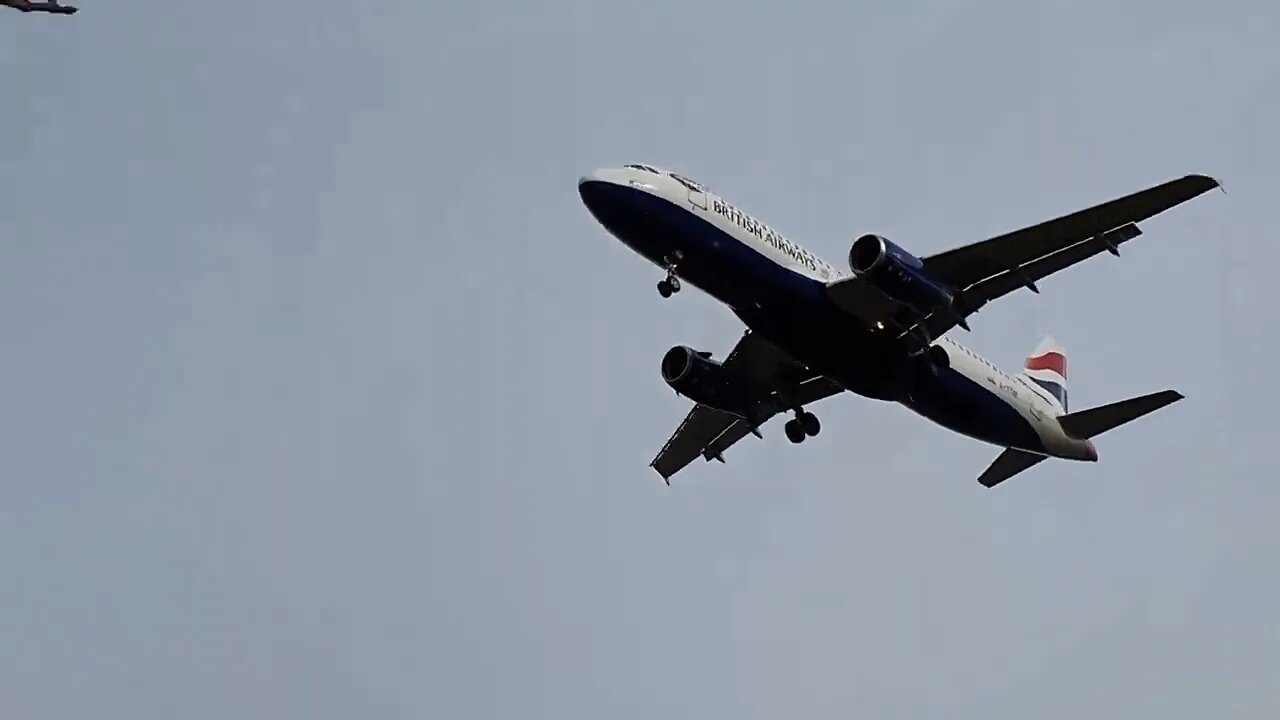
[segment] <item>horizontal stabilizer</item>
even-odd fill
[[[988,468],[979,478],[978,482],[989,489],[1048,458],[1043,455],[1039,455],[1015,449],[1009,448],[1004,451]]]
[[[1171,389],[1061,416],[1059,420],[1064,430],[1069,434],[1080,439],[1088,439],[1162,408],[1184,398],[1181,394]]]

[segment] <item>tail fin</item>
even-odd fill
[[[1045,336],[1033,352],[1026,358],[1022,375],[1028,380],[1044,390],[1055,399],[1064,413],[1068,411],[1068,399],[1066,373],[1066,351],[1052,336]]]

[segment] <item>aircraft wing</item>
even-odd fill
[[[971,315],[991,301],[1024,287],[1038,293],[1036,281],[1105,251],[1117,254],[1120,245],[1142,234],[1137,225],[1130,223],[1010,270],[998,273],[973,284],[959,294],[958,303],[963,316]],[[937,338],[958,324],[957,316],[947,312],[933,312],[919,320],[912,330],[921,329],[925,338]]]
[[[1141,235],[1138,223],[1219,186],[1215,179],[1202,175],[1188,175],[1120,198],[1025,228],[921,259],[929,275],[956,290],[955,310],[941,308],[923,317],[898,304],[869,283],[858,278],[845,278],[827,287],[834,301],[865,320],[884,321],[926,345],[993,300],[1023,287],[1039,292],[1034,282],[1105,251],[1118,255],[1119,245]]]
[[[700,456],[707,460],[715,459],[723,462],[723,452],[749,433],[759,435],[758,428],[775,415],[797,405],[805,405],[842,392],[844,388],[834,381],[811,371],[756,334],[747,332],[724,362],[725,369],[750,379],[771,393],[767,401],[759,405],[759,411],[750,421],[700,404],[696,404],[650,464],[669,484],[670,477]]]
[[[1120,198],[996,237],[924,258],[925,267],[932,276],[958,289],[966,289],[987,278],[1019,267],[1121,227],[1143,221],[1219,186],[1215,179],[1201,175],[1189,175]]]

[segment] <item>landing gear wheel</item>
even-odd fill
[[[819,420],[814,414],[807,412],[803,412],[798,418],[799,424],[806,435],[812,437],[818,435],[821,428]]]
[[[787,437],[793,444],[799,444],[805,439],[806,435],[804,427],[797,420],[793,419],[786,422],[784,429]]]
[[[658,283],[658,289],[661,296],[667,298],[680,291],[681,286],[676,274],[677,263],[683,258],[683,253],[677,250],[674,254],[663,257],[663,265],[666,272],[666,278]]]

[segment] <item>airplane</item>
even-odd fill
[[[698,457],[723,463],[725,451],[749,434],[762,439],[761,426],[777,414],[792,413],[783,430],[793,444],[818,435],[821,425],[809,406],[847,391],[868,398],[897,403],[947,429],[1004,449],[977,480],[989,489],[1049,458],[1094,462],[1099,458],[1092,438],[1184,398],[1178,391],[1166,390],[1084,410],[1069,409],[1065,349],[1052,337],[1043,338],[1014,376],[944,334],[957,326],[969,331],[968,319],[989,302],[1023,288],[1039,294],[1038,281],[1104,251],[1118,257],[1120,245],[1142,234],[1136,224],[1221,185],[1206,175],[1189,175],[1055,219],[922,258],[877,233],[862,234],[851,243],[845,270],[828,263],[702,184],[673,171],[642,163],[596,170],[578,179],[579,196],[593,218],[619,241],[666,272],[657,287],[662,298],[674,296],[686,281],[728,307],[747,327],[724,361],[683,344],[671,347],[660,360],[661,377],[678,394],[695,403],[650,465],[666,481]]]
[[[23,12],[43,12],[53,14],[64,14],[68,15],[78,13],[78,7],[61,5],[58,0],[47,0],[43,2],[36,0],[0,0],[0,6],[7,6]]]

